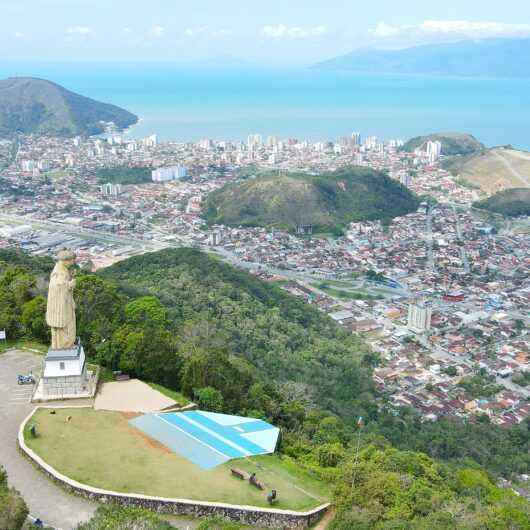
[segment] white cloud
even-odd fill
[[[215,30],[210,29],[208,26],[201,26],[203,27],[190,28],[186,28],[183,32],[184,36],[189,37],[200,37],[221,38],[230,36],[233,34],[232,31],[223,29]]]
[[[293,26],[287,26],[283,24],[279,24],[277,25],[270,25],[264,26],[261,30],[261,35],[267,38],[276,40],[285,39],[303,39],[319,37],[325,35],[328,31],[325,26],[319,26],[311,28],[305,28]]]
[[[530,24],[508,24],[486,21],[448,20],[427,20],[419,25],[420,30],[426,33],[451,34],[457,34],[473,38],[490,37],[513,36],[522,35],[530,33]]]
[[[384,38],[396,36],[400,34],[402,30],[402,28],[390,25],[384,22],[380,22],[373,31],[373,34],[378,37]]]
[[[68,34],[80,34],[85,35],[92,34],[94,31],[92,27],[86,26],[77,25],[68,28],[67,31]]]
[[[216,30],[211,33],[211,36],[215,38],[219,38],[228,37],[234,34],[233,33],[231,30],[219,29],[221,30]]]
[[[166,33],[166,29],[162,26],[159,25],[152,27],[149,32],[149,35],[154,38],[163,38]]]
[[[25,34],[21,32],[18,31],[14,33],[15,38],[20,39],[25,37]]]
[[[421,23],[416,25],[407,25],[393,26],[384,22],[380,22],[371,32],[376,38],[385,39],[401,36],[432,37],[449,37],[472,38],[513,37],[530,35],[530,24],[510,24],[487,21],[449,20],[426,20]]]

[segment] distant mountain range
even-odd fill
[[[99,134],[104,131],[104,122],[112,122],[119,128],[125,128],[138,122],[137,116],[117,106],[99,102],[72,92],[56,84],[46,80],[33,78],[9,78],[0,82],[0,137],[8,136],[19,133],[28,134],[44,134],[66,136]]]
[[[326,70],[347,70],[362,73],[438,75],[447,76],[494,77],[530,77],[530,39],[488,39],[480,41],[467,41],[445,44],[427,45],[397,50],[359,49],[345,55],[316,64],[314,68]]]

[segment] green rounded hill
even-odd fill
[[[367,168],[350,167],[316,176],[306,174],[268,175],[240,183],[228,185],[210,194],[204,212],[204,216],[210,224],[224,224],[230,226],[260,226],[285,228],[293,231],[300,226],[311,225],[313,230],[339,233],[348,223],[369,220],[386,220],[415,211],[418,206],[418,198],[404,186],[384,173]]]
[[[530,188],[514,188],[499,192],[485,200],[479,201],[474,203],[474,207],[511,217],[530,215]]]
[[[469,134],[453,132],[446,132],[444,133],[438,133],[425,136],[420,136],[412,138],[403,146],[403,150],[409,152],[413,152],[418,148],[420,148],[429,141],[441,141],[441,154],[446,156],[465,155],[469,155],[483,150],[486,147],[473,136]]]
[[[99,102],[72,92],[50,81],[27,77],[29,78],[11,78],[0,81],[0,137],[4,137],[19,133],[61,136],[87,135],[98,134],[104,131],[104,122],[113,122],[118,128],[122,129],[138,122],[138,117],[127,111],[114,105]]]

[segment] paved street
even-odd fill
[[[28,505],[32,516],[41,518],[44,522],[62,530],[72,530],[78,523],[90,518],[97,506],[81,498],[68,494],[49,480],[45,475],[33,467],[30,463],[17,449],[17,439],[18,429],[21,423],[34,407],[30,402],[33,385],[17,385],[17,374],[27,374],[31,370],[38,374],[43,358],[30,352],[10,351],[0,355],[0,463],[7,469],[10,484],[20,491]]]

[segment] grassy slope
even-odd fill
[[[491,149],[468,157],[456,158],[447,162],[446,167],[453,173],[477,186],[484,192],[488,194],[493,194],[502,189],[530,187],[530,153],[505,149]]]
[[[184,406],[190,403],[190,400],[188,399],[179,392],[169,389],[159,384],[155,383],[148,382],[147,384],[152,388],[157,391],[169,398],[173,400],[180,406]]]
[[[93,486],[123,492],[130,492],[176,498],[183,498],[260,506],[267,506],[266,493],[253,488],[247,483],[231,476],[228,467],[235,465],[248,471],[255,471],[260,479],[266,483],[268,489],[274,488],[279,491],[279,500],[275,507],[281,509],[305,510],[316,506],[326,499],[326,486],[298,469],[288,460],[283,461],[277,456],[267,456],[235,461],[207,471],[202,470],[187,460],[144,435],[130,425],[124,415],[115,412],[95,411],[91,409],[57,409],[55,415],[51,415],[47,409],[39,409],[33,419],[37,427],[38,436],[35,440],[26,430],[25,434],[27,445],[60,472],[73,479]],[[66,416],[73,416],[70,422],[65,422]]]

